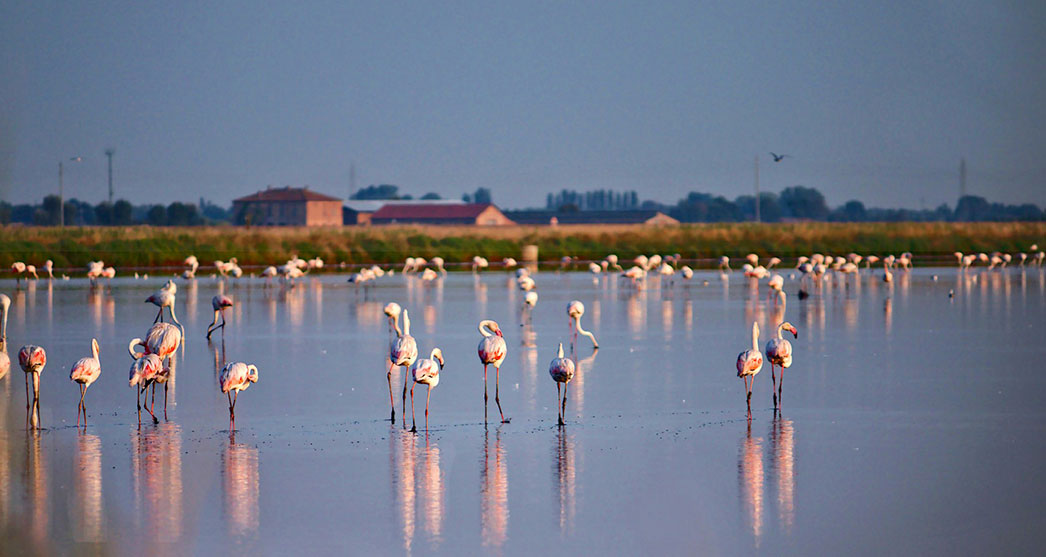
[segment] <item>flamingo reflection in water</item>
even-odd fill
[[[424,448],[419,451],[417,444],[418,436],[391,432],[390,435],[398,435],[399,451],[398,476],[393,478],[398,490],[398,505],[402,521],[404,544],[404,549],[409,553],[412,547],[416,526],[416,517],[420,506],[422,518],[422,527],[434,548],[442,541],[442,533],[445,493],[440,462],[440,451],[436,443],[431,442],[426,434]]]
[[[224,513],[231,537],[241,538],[257,532],[259,524],[259,504],[260,484],[258,466],[258,448],[236,442],[235,431],[231,431],[222,455],[222,466]]]
[[[182,536],[182,526],[185,522],[183,507],[183,496],[181,428],[176,422],[164,422],[155,428],[135,429],[130,432],[134,502],[133,518],[137,531],[150,531],[151,541],[166,543],[177,542]],[[141,520],[146,520],[147,524],[143,527]]]
[[[105,522],[102,476],[102,445],[99,436],[86,433],[79,433],[77,441],[77,451],[75,457],[74,479],[73,477],[76,509],[73,514],[74,530],[73,537],[78,542],[98,543],[105,540]]]
[[[751,524],[756,547],[759,547],[763,530],[764,508],[764,494],[763,441],[761,437],[753,438],[751,432],[751,421],[749,421],[747,427],[745,436],[740,444],[738,456],[738,476],[741,495],[740,501],[744,512]]]
[[[566,533],[572,528],[576,513],[577,477],[577,469],[575,455],[575,448],[576,442],[573,435],[567,433],[565,429],[559,428],[556,435],[554,451],[554,471],[558,491],[557,496],[560,508],[560,524],[561,532]]]
[[[507,461],[500,434],[500,427],[496,432],[495,443],[492,451],[489,444],[489,432],[484,431],[483,460],[483,468],[481,472],[481,536],[483,545],[500,548],[507,539],[507,534],[509,514],[508,499],[508,478]]]
[[[770,445],[770,459],[771,474],[777,493],[778,520],[782,528],[786,533],[790,533],[795,521],[795,496],[796,482],[794,436],[794,426],[792,421],[775,416],[772,424],[772,428],[769,439]]]

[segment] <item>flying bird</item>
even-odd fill
[[[786,154],[783,154],[779,155],[772,152],[770,152],[770,153],[773,158],[773,162],[781,162],[784,158],[789,157],[790,159],[791,155]]]

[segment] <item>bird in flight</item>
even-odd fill
[[[788,157],[792,157],[790,155],[784,154],[779,155],[772,152],[770,152],[770,153],[773,158],[773,162],[781,162],[784,158]]]

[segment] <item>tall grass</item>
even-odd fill
[[[89,260],[101,260],[118,267],[142,267],[179,266],[186,256],[194,253],[204,265],[236,256],[242,266],[278,264],[296,254],[304,258],[321,257],[328,263],[396,263],[410,256],[442,256],[447,262],[468,262],[476,254],[496,262],[505,257],[519,258],[524,244],[537,244],[542,261],[567,255],[596,260],[614,252],[624,259],[642,253],[680,254],[686,259],[738,256],[751,252],[785,258],[816,252],[840,254],[851,252],[884,254],[910,251],[918,255],[945,255],[954,252],[1027,251],[1033,242],[1046,246],[1046,223],[805,223],[759,224],[744,223],[683,225],[668,227],[649,227],[634,225],[571,225],[531,227],[408,226],[323,228],[213,227],[109,227],[59,228],[9,226],[0,228],[0,264],[7,268],[13,260],[38,264],[50,258],[58,268],[83,268]]]

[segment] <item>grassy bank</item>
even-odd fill
[[[448,263],[470,261],[474,255],[483,255],[493,262],[509,256],[519,258],[523,245],[538,244],[541,260],[554,260],[566,255],[598,260],[611,252],[628,259],[639,253],[679,253],[685,258],[737,257],[750,252],[788,257],[817,252],[839,254],[850,252],[884,254],[910,251],[918,255],[947,255],[953,252],[1027,251],[1034,242],[1046,247],[1046,223],[798,223],[758,225],[733,223],[684,225],[662,228],[637,226],[599,225],[488,228],[462,227],[271,228],[213,227],[174,228],[141,226],[131,227],[52,228],[11,226],[0,228],[0,263],[5,271],[13,260],[39,264],[50,258],[57,267],[83,268],[89,260],[101,259],[117,267],[178,266],[188,254],[195,254],[204,265],[236,256],[242,266],[282,263],[295,253],[304,258],[319,256],[329,263],[395,263],[409,256],[442,256]]]

